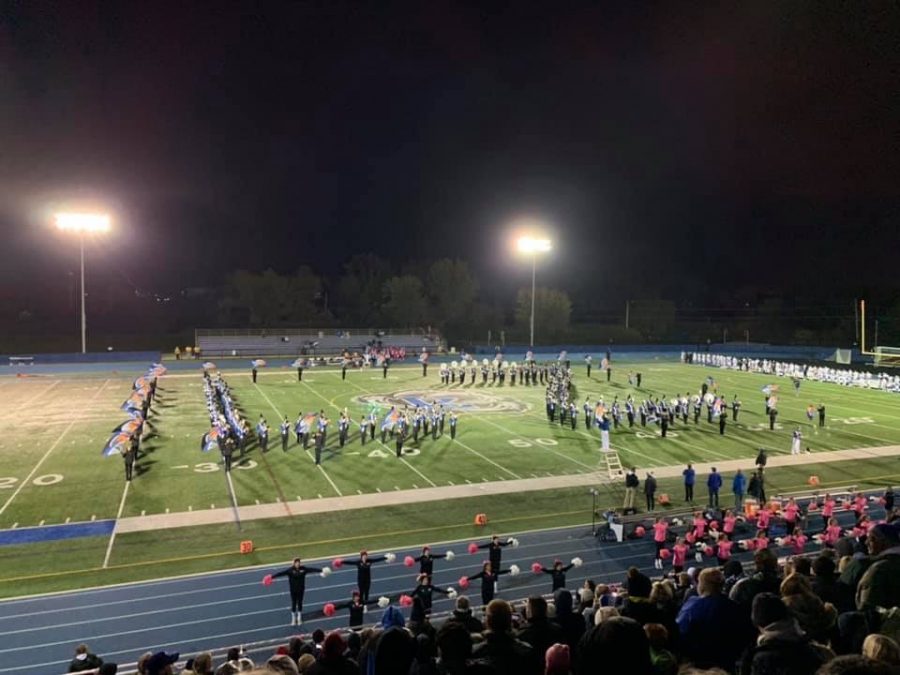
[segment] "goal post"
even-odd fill
[[[874,365],[878,366],[887,367],[900,368],[900,347],[875,346],[873,351],[874,357]]]

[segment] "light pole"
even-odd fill
[[[517,244],[519,252],[530,255],[532,260],[532,284],[531,301],[530,324],[530,346],[534,348],[534,330],[535,308],[536,282],[536,258],[539,253],[545,253],[551,251],[551,243],[549,239],[539,239],[526,236],[519,239]]]
[[[104,214],[84,213],[60,213],[55,215],[55,223],[59,230],[77,233],[79,237],[80,253],[81,319],[81,352],[86,354],[86,309],[84,241],[85,234],[107,232],[110,228],[110,217]]]

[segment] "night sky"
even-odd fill
[[[308,263],[323,275],[336,275],[350,254],[373,251],[390,259],[399,270],[440,257],[464,257],[478,271],[483,286],[511,290],[530,281],[530,269],[507,248],[508,222],[522,215],[546,220],[557,248],[541,267],[542,282],[616,301],[644,294],[695,302],[726,301],[730,292],[746,286],[788,295],[898,287],[896,268],[900,223],[900,10],[895,2],[605,3],[429,2],[173,2],[24,0],[0,3],[0,277],[3,301],[38,303],[76,268],[75,247],[47,226],[52,209],[80,202],[102,205],[114,212],[116,232],[88,248],[95,280],[160,291],[218,283],[231,268],[291,270]]]

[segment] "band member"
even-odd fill
[[[290,435],[291,426],[289,421],[286,416],[280,426],[280,434],[283,452],[287,452],[288,448],[288,443]]]

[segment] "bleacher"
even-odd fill
[[[441,339],[435,334],[418,334],[389,331],[377,331],[370,329],[282,329],[262,330],[198,329],[195,333],[195,345],[199,346],[204,357],[232,356],[236,357],[259,356],[326,356],[339,354],[347,350],[362,353],[367,345],[380,343],[382,347],[404,348],[409,355],[419,354],[423,348],[436,352],[441,346]]]

